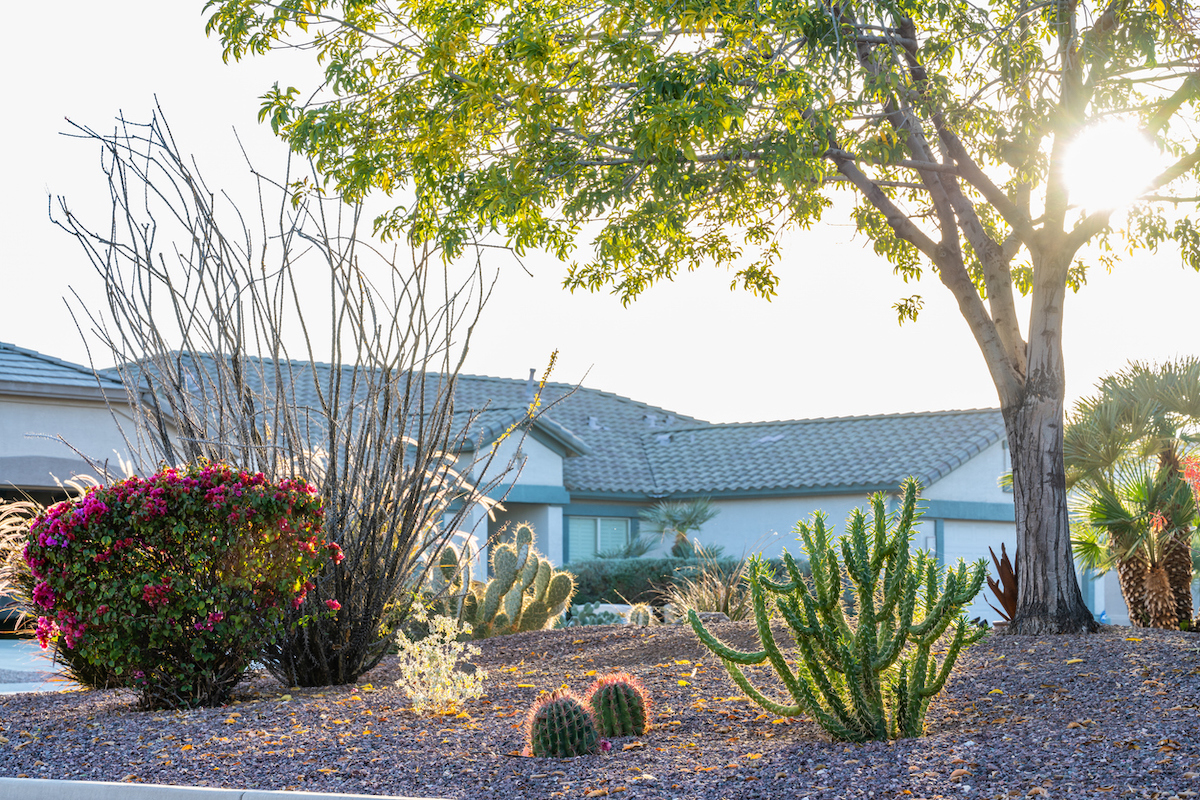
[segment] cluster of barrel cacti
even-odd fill
[[[963,610],[980,590],[987,569],[982,559],[969,570],[961,560],[954,569],[942,570],[932,554],[910,551],[918,488],[913,478],[904,484],[903,505],[898,517],[886,514],[883,494],[872,497],[873,517],[870,525],[861,509],[851,513],[847,533],[833,543],[821,512],[814,514],[811,525],[801,522],[795,526],[811,564],[812,588],[804,580],[791,554],[783,553],[789,581],[777,584],[760,558],[752,561],[750,577],[754,611],[762,649],[750,653],[731,648],[708,631],[693,611],[688,617],[699,639],[721,659],[733,680],[754,702],[780,717],[808,714],[836,740],[855,742],[921,736],[928,703],[941,690],[962,648],[982,637],[984,631],[968,624]],[[793,702],[770,700],[748,681],[742,667],[770,661]],[[775,605],[796,639],[798,661],[790,665],[781,652],[771,628],[771,605]],[[857,615],[847,615],[845,590],[852,591]],[[945,651],[939,668],[933,648]],[[954,632],[938,643],[953,623]]]
[[[513,541],[495,546],[491,556],[492,577],[485,583],[471,581],[470,552],[463,553],[449,545],[442,551],[437,568],[431,571],[430,584],[435,612],[451,616],[472,627],[474,638],[481,639],[496,635],[543,629],[551,625],[568,607],[575,590],[574,576],[568,572],[556,570],[533,546],[533,528],[527,523],[520,523],[514,530]]]
[[[651,704],[648,693],[640,681],[624,672],[597,678],[582,698],[565,688],[543,696],[535,702],[526,718],[526,756],[565,758],[597,752],[605,748],[607,737],[643,735],[649,725]]]

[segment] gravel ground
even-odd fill
[[[455,798],[758,798],[816,798],[1196,797],[1200,789],[1200,634],[1108,627],[1096,635],[1041,638],[991,635],[962,655],[947,686],[931,707],[924,738],[863,745],[833,743],[808,719],[777,720],[747,701],[686,627],[599,627],[523,634],[486,641],[477,664],[488,671],[487,694],[456,717],[417,718],[411,713],[388,660],[354,686],[288,690],[263,675],[245,683],[239,700],[222,708],[175,712],[135,712],[132,697],[114,692],[29,693],[0,697],[0,775]],[[615,740],[612,753],[565,760],[521,758],[523,718],[538,693],[565,685],[582,692],[594,671],[626,670],[642,678],[654,700],[655,727],[643,737]],[[713,626],[720,637],[745,646],[755,638],[746,622]],[[762,669],[753,674],[760,685],[775,686],[773,673]]]

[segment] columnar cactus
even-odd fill
[[[492,554],[492,577],[486,584],[470,582],[469,558],[464,558],[451,545],[443,550],[437,569],[431,570],[430,588],[440,600],[442,612],[472,626],[475,638],[480,639],[502,634],[544,629],[567,609],[575,590],[574,575],[557,570],[533,548],[533,529],[527,522],[516,526],[514,541],[496,546]]]
[[[648,692],[640,681],[625,672],[602,676],[590,686],[585,696],[586,701],[594,713],[601,733],[605,737],[639,736],[645,733],[649,723],[651,703]]]
[[[789,582],[774,583],[764,562],[756,557],[751,564],[750,581],[761,650],[746,653],[727,646],[705,629],[694,611],[688,617],[700,640],[720,658],[734,681],[756,703],[778,716],[809,715],[835,739],[854,742],[921,736],[928,702],[941,690],[961,649],[984,635],[967,623],[963,609],[979,592],[987,569],[982,559],[969,570],[961,560],[954,569],[940,570],[934,557],[923,551],[909,556],[918,487],[914,478],[904,484],[903,507],[898,519],[885,513],[883,494],[874,495],[872,524],[858,508],[850,516],[847,533],[831,544],[823,513],[814,513],[811,525],[801,522],[796,527],[810,561],[813,587],[807,585],[790,553],[783,552]],[[793,702],[778,702],[763,695],[746,677],[741,667],[770,661]],[[800,660],[792,667],[781,653],[770,627],[772,602],[792,630]],[[931,649],[953,623],[953,637],[939,646],[945,653],[940,669]],[[844,593],[851,588],[856,605],[856,618],[846,614]]]
[[[638,603],[633,605],[627,615],[627,620],[629,624],[639,626],[650,626],[657,623],[657,618],[653,609],[649,604],[643,603]]]
[[[600,739],[594,715],[589,706],[569,690],[562,689],[536,700],[526,719],[526,756],[565,758],[598,752],[600,748]]]

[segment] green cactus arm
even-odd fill
[[[549,560],[539,560],[537,571],[534,581],[534,597],[545,599],[547,594],[548,589],[553,571]]]
[[[880,644],[878,657],[872,664],[873,668],[880,671],[888,669],[894,664],[901,654],[905,645],[909,640],[916,601],[916,580],[909,580],[907,585],[903,600],[900,605],[900,618],[894,627],[889,627],[889,635],[885,642]],[[890,613],[887,618],[892,619]]]
[[[723,660],[726,670],[737,686],[754,702],[761,707],[781,717],[791,717],[798,716],[809,710],[800,705],[787,705],[779,703],[765,696],[747,679],[738,663],[731,661]]]
[[[960,619],[956,627],[954,639],[944,657],[941,669],[932,683],[927,684],[920,692],[923,697],[929,698],[941,691],[951,671],[964,643],[966,621]]]
[[[835,670],[826,669],[810,642],[806,641],[801,643],[799,650],[801,656],[799,689],[804,703],[812,705],[812,712],[815,717],[819,710],[824,718],[831,720],[833,725],[843,731],[842,738],[851,738],[857,735],[852,732],[857,730],[852,712],[845,705],[842,692],[847,679]],[[820,693],[821,703],[813,691],[813,686]],[[822,726],[832,732],[832,729],[822,722]],[[839,665],[838,670],[845,668]]]
[[[478,619],[482,622],[491,622],[498,612],[502,601],[512,588],[519,574],[516,549],[506,543],[495,548],[492,557],[492,579],[488,581],[483,602],[480,607]]]
[[[790,555],[785,549],[783,553],[785,568],[789,575],[790,580],[785,583],[776,582],[770,578],[765,564],[759,555],[752,556],[750,564],[750,575],[758,579],[765,588],[776,594],[788,594],[797,590],[798,586],[803,584],[799,571]],[[792,565],[787,566],[790,560]]]
[[[865,670],[862,662],[850,647],[845,647],[846,653],[843,657],[846,667],[846,688],[850,698],[853,711],[853,728],[869,738],[879,738],[873,735],[878,727],[878,719],[882,717],[883,709],[881,699],[875,697],[870,682],[870,673]]]
[[[706,647],[723,660],[744,665],[753,665],[760,664],[767,659],[766,651],[744,652],[733,649],[724,643],[705,628],[693,609],[688,610],[688,620],[697,636]]]
[[[831,668],[841,671],[841,667],[837,659],[837,644],[842,637],[851,635],[848,624],[843,631],[836,623],[826,619],[817,606],[816,601],[810,594],[802,593],[799,600],[803,605],[804,617],[808,619],[811,626],[816,628],[815,639],[821,650],[825,660]],[[789,598],[794,602],[794,598]]]
[[[543,600],[539,599],[533,599],[523,608],[517,626],[517,632],[544,630],[550,619],[550,612]]]
[[[767,596],[768,592],[754,574],[751,579],[751,590],[757,631],[765,654],[782,681],[789,694],[795,699],[799,698],[800,689],[797,683],[797,679],[778,647],[770,624],[771,619],[767,606]]]
[[[568,572],[554,572],[547,587],[546,600],[552,618],[561,615],[567,608],[576,590],[574,575]]]

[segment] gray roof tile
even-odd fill
[[[98,385],[97,378],[90,367],[72,363],[11,344],[0,342],[0,381],[41,386],[61,387],[65,386],[96,389]],[[114,391],[123,391],[121,384],[107,377],[102,377],[99,385]]]

